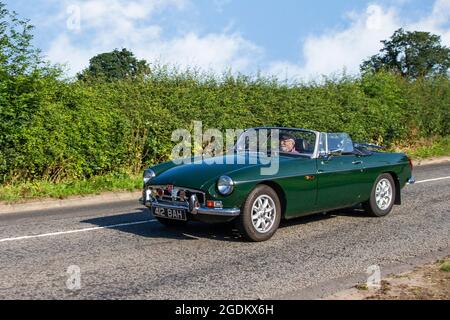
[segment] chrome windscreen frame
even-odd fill
[[[296,128],[276,127],[258,127],[254,128],[250,128],[256,130],[264,129],[269,130],[279,130],[296,131],[300,131],[314,134],[315,136],[315,146],[314,151],[311,156],[311,159],[315,159],[319,158],[319,145],[321,132],[307,129]],[[250,129],[248,129],[243,132],[250,130]]]

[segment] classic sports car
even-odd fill
[[[143,204],[151,209],[153,216],[164,224],[170,226],[183,224],[190,220],[195,220],[213,223],[235,221],[237,227],[245,238],[251,241],[265,241],[272,237],[279,226],[280,220],[349,207],[361,204],[369,215],[377,217],[385,216],[391,211],[394,204],[401,204],[401,189],[407,184],[414,183],[411,160],[404,154],[381,152],[377,146],[354,143],[347,133],[327,133],[301,129],[273,128],[252,128],[255,132],[277,130],[279,134],[278,171],[272,175],[262,175],[261,169],[268,166],[262,157],[270,157],[271,153],[248,150],[248,136],[245,131],[237,141],[233,153],[219,156],[215,164],[206,163],[200,159],[187,164],[163,163],[146,170],[144,174]]]

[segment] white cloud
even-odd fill
[[[216,9],[216,11],[221,12],[219,13],[223,12],[224,8],[232,2],[232,0],[213,0],[213,3]]]
[[[276,75],[282,79],[286,78],[294,80],[316,78],[321,75],[327,75],[344,71],[351,74],[358,73],[361,62],[379,51],[382,47],[381,40],[389,38],[395,30],[401,27],[410,30],[428,31],[442,36],[443,43],[450,46],[450,28],[449,24],[450,12],[450,0],[436,0],[431,13],[417,21],[409,21],[400,16],[394,7],[385,8],[377,4],[370,4],[364,12],[350,12],[347,16],[350,22],[349,27],[343,30],[329,30],[320,35],[312,35],[307,38],[303,45],[302,51],[304,63],[300,63],[289,61],[275,61],[270,64],[266,73]]]
[[[70,74],[73,75],[87,66],[89,60],[93,55],[95,49],[82,49],[72,43],[70,38],[66,34],[62,34],[53,40],[46,54],[47,58],[52,62],[66,65]]]
[[[65,1],[65,4],[76,5],[80,7],[83,21],[89,27],[99,27],[103,28],[115,25],[117,19],[122,20],[126,19],[132,21],[147,18],[156,13],[157,11],[172,7],[176,9],[182,9],[188,4],[187,0],[136,0],[132,1],[118,0],[90,0],[88,1]]]
[[[183,36],[167,41],[162,41],[143,49],[147,50],[147,52],[140,52],[140,55],[145,55],[151,59],[156,59],[162,61],[167,61],[182,67],[196,66],[205,69],[210,69],[219,72],[231,67],[233,70],[238,71],[246,70],[255,62],[253,57],[259,55],[261,49],[245,39],[240,35],[236,33],[232,34],[218,34],[212,33],[202,37],[192,32]]]
[[[110,51],[116,48],[126,48],[132,51],[140,58],[144,58],[151,62],[156,60],[162,63],[167,63],[183,67],[199,67],[203,69],[210,69],[216,72],[221,72],[230,67],[235,71],[244,71],[255,65],[256,61],[255,56],[260,56],[262,50],[239,34],[224,30],[223,32],[200,35],[188,30],[180,35],[170,38],[165,38],[163,28],[152,21],[153,16],[166,9],[184,10],[189,5],[188,0],[137,0],[130,2],[123,0],[95,0],[86,2],[78,2],[80,17],[80,29],[77,33],[66,29],[55,38],[47,51],[47,56],[52,62],[65,63],[70,69],[70,74],[74,74],[87,66],[90,58],[98,53]],[[62,21],[68,18],[65,9],[58,18]]]
[[[167,31],[153,19],[167,10],[188,10],[193,8],[190,0],[101,0],[79,1],[65,0],[57,20],[64,27],[68,18],[67,7],[77,5],[81,16],[80,30],[75,32],[65,28],[51,43],[47,51],[48,58],[53,62],[67,63],[72,75],[86,67],[90,58],[99,53],[110,51],[116,48],[128,48],[140,58],[185,67],[198,67],[220,72],[231,67],[233,71],[254,72],[262,62],[264,50],[233,30],[233,25],[226,27],[220,32],[199,34],[192,30],[186,30],[175,36],[167,37]],[[389,38],[396,29],[402,27],[408,30],[428,31],[440,35],[444,44],[450,46],[450,0],[435,0],[432,11],[413,21],[401,15],[399,7],[388,6],[372,3],[362,12],[353,11],[347,13],[348,27],[341,29],[329,29],[320,34],[312,34],[306,38],[299,50],[298,61],[279,60],[266,62],[264,73],[277,76],[281,78],[310,80],[322,75],[328,75],[345,71],[351,74],[358,73],[361,62],[379,51],[383,45],[379,41]],[[226,5],[230,0],[216,0],[216,4]]]
[[[432,13],[416,22],[410,23],[407,27],[407,29],[412,30],[428,31],[437,34],[441,36],[442,41],[445,45],[450,46],[450,0],[436,0],[433,7]]]

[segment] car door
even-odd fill
[[[344,155],[340,156],[335,156],[329,159],[318,159],[318,181],[317,204],[319,209],[330,209],[358,203],[361,196],[362,188],[364,184],[363,177],[363,170],[362,159],[352,155]]]
[[[286,202],[286,210],[285,214],[287,218],[304,215],[316,211],[317,207],[316,201],[317,197],[317,168],[315,159],[298,158],[283,165],[290,168],[283,169],[283,175],[288,177],[276,180],[277,184],[284,190]]]
[[[324,210],[354,205],[360,201],[364,184],[364,158],[353,153],[353,144],[350,138],[347,134],[336,134],[340,142],[338,144],[329,137],[327,143],[327,155],[317,158],[318,180],[317,205],[319,210]],[[336,148],[342,152],[342,155],[334,155],[330,156],[329,153],[336,150]]]

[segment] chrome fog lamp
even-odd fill
[[[144,184],[148,183],[150,180],[156,176],[155,172],[151,169],[148,169],[144,171],[143,178]]]
[[[230,177],[226,176],[222,176],[218,179],[217,184],[217,188],[220,194],[224,195],[224,196],[228,195],[232,193],[234,188],[234,183],[232,179]]]

